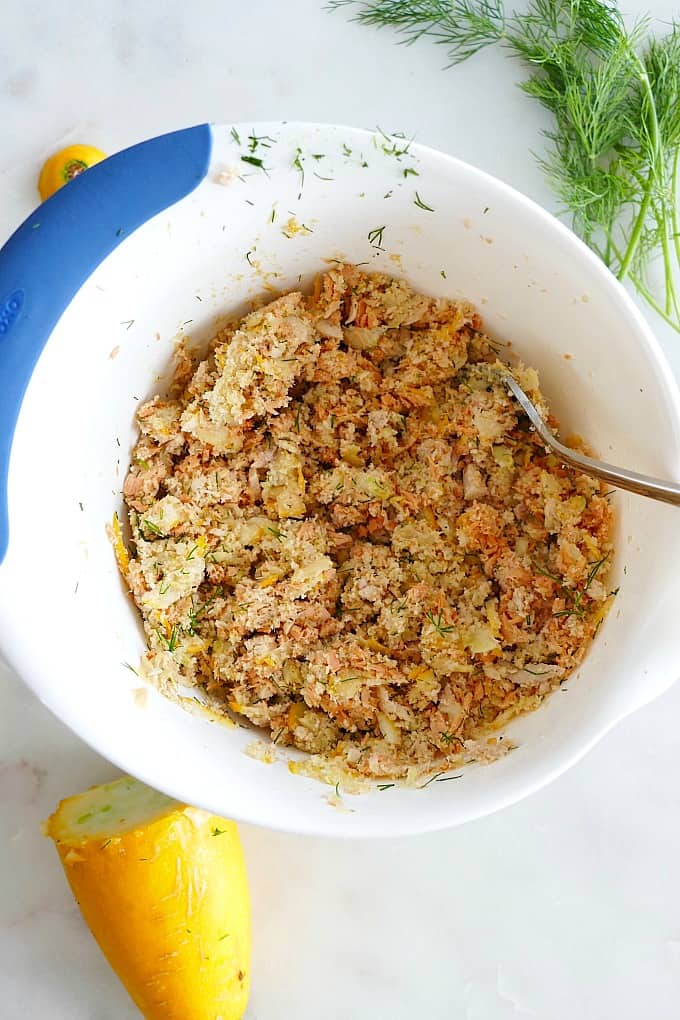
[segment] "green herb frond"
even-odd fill
[[[641,295],[676,331],[680,332],[680,296],[677,283],[680,259],[680,23],[672,21],[663,37],[654,37],[650,18],[642,18],[627,27],[615,0],[530,0],[522,10],[507,9],[502,0],[334,0],[330,7],[351,7],[354,19],[362,24],[395,29],[407,44],[427,36],[446,47],[451,65],[464,61],[484,47],[498,42],[524,65],[526,74],[519,87],[552,115],[554,123],[546,133],[547,149],[538,159],[576,231],[622,280],[629,277]],[[647,269],[660,254],[663,271],[661,297],[649,283]]]
[[[354,20],[362,24],[379,27],[391,27],[397,30],[406,44],[410,44],[427,35],[446,48],[450,66],[461,63],[485,47],[498,41],[503,37],[505,26],[504,6],[501,0],[371,0],[331,0],[329,8],[355,7]]]
[[[667,35],[660,39],[650,39],[643,58],[656,110],[660,133],[664,146],[672,148],[680,145],[680,23],[672,22],[670,30]]]

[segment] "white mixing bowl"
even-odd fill
[[[594,255],[550,215],[499,181],[440,152],[344,127],[274,123],[196,128],[155,139],[113,157],[73,181],[35,212],[0,252],[0,543],[6,538],[4,471],[9,456],[8,495],[9,542],[0,570],[0,634],[4,655],[48,707],[88,743],[118,766],[171,795],[228,816],[289,831],[350,836],[397,835],[448,827],[498,809],[542,786],[580,758],[613,724],[669,687],[680,664],[680,549],[677,510],[627,494],[616,495],[617,545],[612,582],[621,592],[579,672],[535,713],[507,727],[518,749],[491,765],[466,768],[462,779],[417,790],[395,788],[344,799],[349,813],[328,806],[325,786],[289,773],[285,754],[268,766],[242,753],[254,734],[192,713],[148,688],[123,663],[137,664],[144,648],[141,626],[118,574],[104,526],[121,506],[121,488],[135,434],[134,409],[167,379],[174,340],[184,333],[206,341],[220,315],[244,310],[262,290],[306,286],[331,258],[342,258],[402,276],[430,295],[465,296],[479,307],[489,331],[506,340],[541,373],[543,389],[566,430],[579,431],[609,461],[661,476],[680,478],[680,399],[655,338],[626,294]]]

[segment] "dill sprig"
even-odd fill
[[[358,7],[353,19],[363,24],[380,27],[387,26],[395,28],[403,37],[403,42],[411,44],[426,34],[447,48],[450,65],[462,62],[484,47],[500,40],[503,34],[505,16],[502,2],[494,0],[330,0],[330,9],[349,6]]]
[[[395,29],[407,44],[427,35],[446,48],[450,66],[460,63],[487,46],[499,43],[521,62],[527,73],[519,87],[552,114],[554,124],[545,133],[548,147],[539,161],[575,230],[621,281],[629,279],[643,299],[673,328],[680,333],[680,295],[677,281],[680,268],[680,23],[674,20],[663,37],[653,35],[648,17],[626,26],[615,0],[531,0],[521,12],[506,7],[503,0],[331,0],[331,8],[352,6],[355,20],[363,24]],[[662,285],[658,290],[649,279],[650,263],[661,257]]]

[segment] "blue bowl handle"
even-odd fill
[[[24,222],[0,250],[0,565],[5,557],[9,536],[7,483],[11,445],[23,397],[40,354],[57,321],[89,275],[118,244],[144,222],[193,191],[208,173],[213,138],[210,126],[206,124],[160,136],[120,152],[87,170],[53,195]]]

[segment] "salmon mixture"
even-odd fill
[[[576,668],[608,607],[607,567],[612,548],[610,507],[601,484],[564,466],[545,449],[503,383],[495,346],[471,304],[416,294],[404,281],[339,264],[317,278],[311,294],[288,293],[221,330],[198,365],[185,356],[170,397],[155,396],[138,409],[139,437],[124,488],[133,541],[123,569],[149,638],[144,673],[161,685],[198,686],[225,710],[269,732],[274,743],[311,752],[318,766],[335,765],[359,777],[400,777],[427,774],[492,754],[500,726],[535,707]],[[520,365],[512,370],[554,428],[534,370]]]

